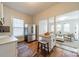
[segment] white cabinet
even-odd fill
[[[17,56],[17,52],[16,47],[16,45],[17,47],[16,42],[11,42],[9,43],[8,43],[0,45],[0,57],[16,57]]]
[[[50,36],[52,37],[49,39],[49,51],[51,51],[55,45],[56,43],[56,39],[55,41],[54,36]]]
[[[5,38],[4,39],[0,39],[0,57],[16,57],[17,55],[17,40],[14,38],[7,38],[9,39]]]

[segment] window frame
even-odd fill
[[[24,36],[24,20],[18,18],[12,18],[12,21],[14,21],[14,19],[16,19],[22,21],[23,21],[23,22],[22,26],[16,26],[12,25],[13,30],[12,31],[12,35],[16,37]],[[15,35],[14,33],[14,29],[16,28],[18,28],[16,29],[21,28],[20,31],[22,28],[22,32],[21,30],[22,34],[18,35]],[[13,24],[13,22],[11,23]]]

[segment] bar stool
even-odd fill
[[[39,41],[38,42],[38,47],[37,51],[38,53],[40,48],[41,52],[43,52],[45,55],[47,51],[47,54],[49,54],[49,43],[45,40],[41,40]]]

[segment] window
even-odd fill
[[[51,32],[54,32],[54,25],[51,25]]]
[[[48,21],[48,24],[49,32],[54,32],[54,17],[50,17]]]
[[[41,20],[39,23],[39,34],[45,34],[43,33],[47,32],[47,20]]]
[[[48,23],[47,25],[47,20],[40,20],[39,25],[39,34],[45,34],[43,33],[47,32],[47,27]],[[43,38],[39,37],[39,41],[40,40]]]
[[[65,25],[64,23],[64,32],[70,32],[70,24],[66,23]]]
[[[49,23],[48,31],[50,32],[54,32],[54,24],[51,24]]]
[[[20,19],[13,18],[13,35],[16,36],[23,36],[24,34],[24,20],[20,20]]]
[[[57,24],[56,28],[58,33],[59,32],[61,31],[61,24]]]

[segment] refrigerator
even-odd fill
[[[36,38],[37,35],[36,33],[37,29],[36,31],[36,25],[35,24],[31,25],[26,25],[25,23],[24,32],[24,38],[26,42],[31,42],[36,41],[37,36]]]

